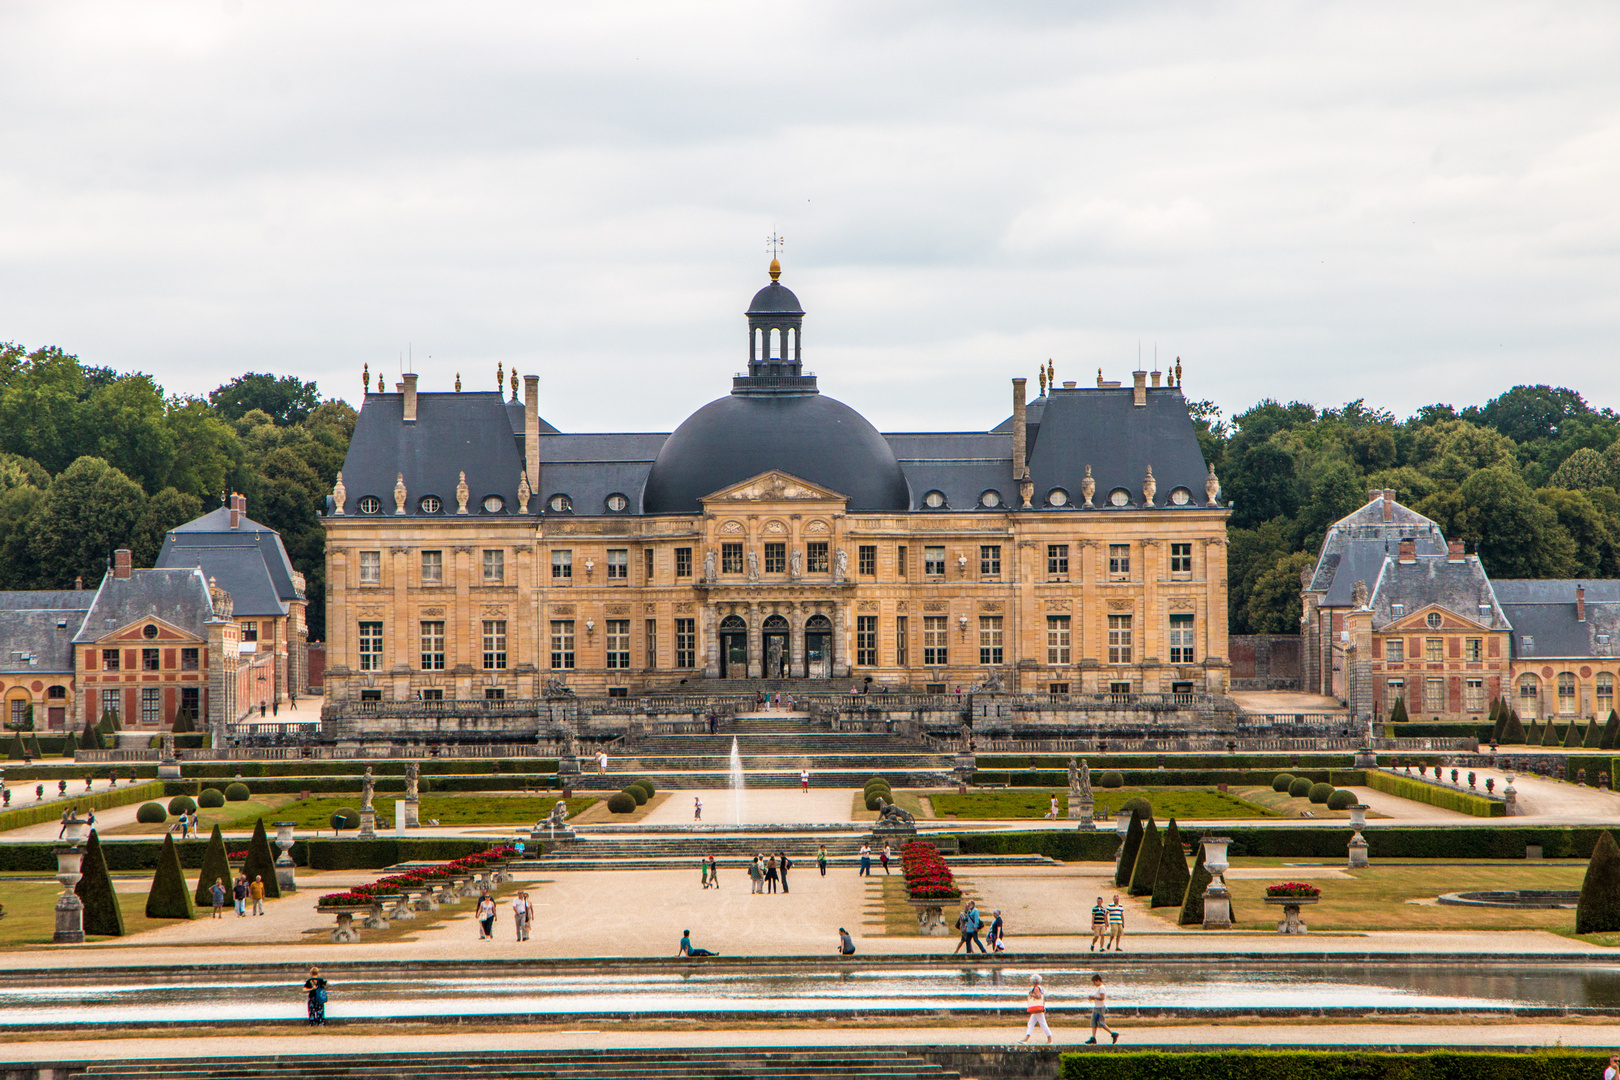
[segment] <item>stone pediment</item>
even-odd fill
[[[1491,632],[1492,627],[1439,605],[1429,604],[1416,611],[1392,619],[1378,628],[1379,632],[1420,635],[1424,633],[1463,632]],[[1430,613],[1440,614],[1439,626],[1430,626],[1427,619]]]
[[[846,496],[777,470],[771,470],[703,497],[703,504],[747,502],[795,502],[814,501],[844,503],[848,501]]]

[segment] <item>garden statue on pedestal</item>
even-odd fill
[[[402,807],[404,818],[403,827],[408,828],[418,828],[420,823],[419,806],[419,782],[420,768],[418,762],[412,761],[406,765],[406,797]]]
[[[1071,757],[1069,764],[1070,776],[1069,817],[1080,819],[1079,829],[1086,831],[1094,830],[1094,796],[1089,775],[1089,767],[1086,761],[1081,761],[1078,770],[1075,767],[1075,760]]]
[[[361,821],[359,835],[360,839],[375,839],[375,814],[373,802],[375,782],[372,767],[367,765],[362,782],[362,797],[360,813]]]
[[[871,841],[874,845],[885,842],[893,843],[902,842],[916,835],[915,819],[912,814],[885,800],[880,796],[878,800],[878,819],[874,825]]]

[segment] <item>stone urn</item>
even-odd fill
[[[1287,934],[1304,934],[1308,931],[1306,925],[1300,918],[1300,907],[1319,903],[1320,897],[1295,896],[1289,897],[1269,897],[1264,897],[1266,905],[1282,907],[1284,918],[1278,925],[1278,933]]]
[[[1204,851],[1205,867],[1213,878],[1204,895],[1204,918],[1203,925],[1205,929],[1231,929],[1231,912],[1230,895],[1223,876],[1228,868],[1227,850],[1232,841],[1226,837],[1204,837],[1201,842]]]
[[[354,925],[355,916],[363,916],[372,909],[370,903],[317,904],[316,911],[322,914],[330,914],[336,916],[336,926],[331,933],[331,942],[336,943],[352,943],[360,941],[360,928]]]
[[[275,862],[275,868],[279,889],[284,894],[297,892],[296,875],[296,865],[289,851],[294,845],[295,822],[273,822],[276,833],[275,845],[281,850]]]

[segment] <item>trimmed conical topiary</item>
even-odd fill
[[[1519,716],[1515,710],[1509,709],[1503,728],[1502,745],[1513,745],[1522,744],[1525,740],[1525,732]]]
[[[27,748],[22,739],[21,734],[14,734],[8,745],[7,754],[8,759],[18,761],[23,760],[27,753]]]
[[[1541,725],[1537,721],[1533,721],[1526,731],[1523,740],[1526,745],[1537,746],[1541,745],[1542,732]]]
[[[1204,848],[1200,843],[1182,905],[1181,913],[1178,921],[1180,925],[1203,925],[1203,896],[1213,879],[1213,875],[1206,869]]]
[[[1184,900],[1189,878],[1189,874],[1176,820],[1171,818],[1164,834],[1158,867],[1151,895],[1151,908],[1180,906]]]
[[[166,834],[147,901],[146,914],[148,918],[175,919],[193,919],[195,914],[190,890],[184,876],[172,834]]]
[[[1396,723],[1404,723],[1408,721],[1408,715],[1403,695],[1395,699],[1396,700],[1390,711],[1389,722],[1393,724]]]
[[[1617,740],[1620,739],[1620,713],[1612,709],[1604,726],[1600,745],[1602,749],[1615,749]]]
[[[1497,698],[1493,702],[1490,710],[1489,721],[1492,726],[1491,741],[1498,743],[1502,742],[1506,720],[1506,716],[1501,698]]]
[[[1146,896],[1151,895],[1162,847],[1160,833],[1155,823],[1150,818],[1145,826],[1142,839],[1132,871],[1128,891],[1131,896]]]
[[[107,869],[97,830],[91,829],[82,860],[81,877],[74,890],[83,905],[83,930],[88,935],[123,936],[125,929],[121,908]]]
[[[212,908],[212,887],[217,879],[221,880],[229,897],[232,884],[232,874],[229,864],[228,853],[219,824],[215,824],[203,856],[198,883],[194,892],[194,903],[199,908]]]
[[[1558,735],[1557,726],[1551,722],[1545,725],[1542,735],[1541,745],[1549,747],[1555,747],[1561,745]]]
[[[33,735],[29,741],[29,752],[34,760],[40,760],[46,755],[42,748],[37,735]]]
[[[79,739],[79,747],[88,750],[94,750],[105,749],[101,733],[98,729],[87,722],[85,727]]]
[[[1143,832],[1142,820],[1139,812],[1133,811],[1128,825],[1124,843],[1114,877],[1114,883],[1117,888],[1124,888],[1129,884],[1138,850],[1142,842]]]
[[[1584,934],[1620,930],[1620,849],[1609,830],[1604,830],[1599,833],[1582,885],[1576,913],[1576,934]]]
[[[263,877],[265,898],[279,898],[280,894],[274,864],[275,859],[267,835],[262,816],[256,822],[253,834],[247,849],[247,856],[243,870],[250,883],[257,877]]]
[[[1604,725],[1595,719],[1586,725],[1584,739],[1581,744],[1582,748],[1593,749],[1600,749],[1603,729]]]

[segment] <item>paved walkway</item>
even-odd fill
[[[704,824],[798,824],[847,823],[852,820],[852,807],[856,789],[814,788],[807,793],[796,787],[792,789],[769,788],[743,792],[740,796],[729,790],[702,789],[673,791],[670,798],[647,815],[640,823],[652,825],[692,824],[693,820],[693,800],[698,797],[702,802]]]

